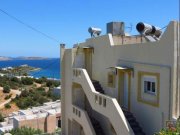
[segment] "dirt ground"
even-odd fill
[[[19,109],[16,105],[15,103],[10,102],[11,108],[7,109],[6,108],[2,108],[0,109],[0,113],[1,113],[5,116],[7,116],[11,113],[19,110]],[[0,87],[0,104],[3,104],[1,103],[6,102],[5,97],[10,94],[12,94],[12,98],[13,97],[17,96],[15,95],[18,94],[19,91],[15,90],[13,90],[9,93],[3,93],[3,89],[4,88]],[[32,87],[37,88],[38,88],[42,86],[42,84],[34,83],[33,85],[29,86],[26,87],[29,88],[34,88]],[[45,91],[48,91],[50,89],[47,87],[45,87]]]
[[[7,109],[3,108],[4,109],[0,109],[0,113],[2,113],[2,115],[6,117],[7,116],[11,113],[19,110],[19,108],[14,104],[16,103],[10,103],[11,107],[12,108]]]
[[[7,95],[12,94],[11,98],[12,96],[13,98],[16,94],[12,91],[9,93],[3,93],[3,89],[4,88],[0,87],[0,104],[4,102],[5,101],[7,100],[4,99]]]

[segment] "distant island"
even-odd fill
[[[41,57],[33,57],[35,56],[31,57],[22,57],[24,56],[20,57],[12,58],[14,57],[8,57],[0,56],[0,61],[4,61],[13,60],[44,60],[49,59],[51,58]]]
[[[4,61],[11,60],[11,58],[7,57],[0,56],[0,61]]]
[[[21,65],[16,67],[10,67],[0,68],[0,76],[5,76],[3,75],[10,76],[17,76],[15,77],[20,76],[28,76],[29,72],[41,70],[41,68],[38,68],[30,66],[26,64],[23,64],[25,65]]]
[[[42,57],[18,57],[13,59],[22,60],[43,60],[48,59],[50,58]]]

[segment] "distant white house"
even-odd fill
[[[32,76],[14,76],[17,77],[18,79],[25,78],[35,78]]]
[[[14,68],[12,67],[7,67],[8,70],[12,70]]]
[[[5,133],[3,132],[9,131],[13,129],[13,125],[11,123],[10,125],[6,125],[2,127],[0,127],[0,134]]]
[[[24,64],[19,67],[28,67],[28,65],[26,64]]]
[[[61,89],[61,86],[57,87],[55,87],[52,91],[53,95],[61,96],[60,95]]]
[[[12,70],[14,68],[12,67],[5,67],[7,68],[2,68],[2,70],[7,71],[8,70]]]
[[[17,128],[21,127],[26,126],[37,129],[37,128],[45,132],[50,133],[54,132],[55,130],[56,129],[61,126],[61,105],[60,100],[58,100],[54,102],[48,102],[43,104],[43,106],[33,107],[26,110],[20,110],[17,112],[13,112],[13,113],[8,116],[10,117],[5,118],[5,122],[0,122],[0,135],[5,132],[8,131],[12,130],[13,128]]]
[[[1,77],[5,75],[1,73],[0,74]]]

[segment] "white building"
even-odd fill
[[[57,128],[61,126],[61,109],[60,100],[58,100],[54,102],[48,102],[43,104],[45,105],[42,106],[34,107],[30,109],[24,110],[20,110],[17,112],[13,112],[13,113],[9,115],[9,117],[5,119],[5,122],[1,122],[0,125],[0,134],[6,131],[8,131],[14,128],[19,128],[24,126],[42,130],[43,131],[49,133],[50,133],[54,132]]]
[[[163,128],[166,127],[166,120],[176,120],[180,115],[180,59],[179,22],[175,21],[171,21],[163,34],[154,26],[146,25],[139,27],[139,31],[142,31],[142,35],[129,36],[124,33],[124,23],[113,22],[108,24],[107,34],[105,35],[89,38],[85,42],[75,45],[75,48],[65,49],[65,45],[61,44],[61,88],[62,129],[62,135],[145,135],[151,135]],[[97,34],[98,31],[92,31],[91,35]]]
[[[60,96],[61,90],[61,86],[53,88],[52,92],[54,96],[55,95]]]

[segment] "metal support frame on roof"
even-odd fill
[[[113,69],[114,68],[116,71],[115,70],[117,76],[117,71],[117,70],[121,70],[125,72],[133,72],[133,77],[134,75],[134,69],[129,67],[118,66],[114,66],[114,67],[110,67],[107,69]]]

